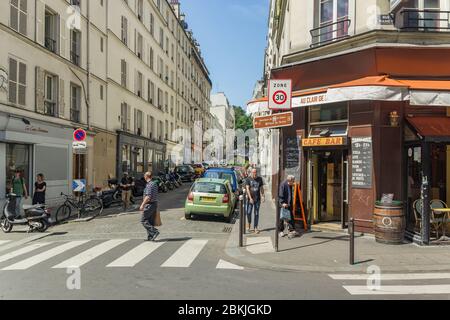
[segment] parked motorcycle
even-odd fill
[[[23,205],[23,209],[25,213],[25,218],[16,217],[15,212],[16,205],[16,201],[17,195],[10,193],[12,194],[7,195],[7,200],[4,206],[0,216],[0,226],[1,230],[5,233],[10,233],[14,226],[22,225],[23,226],[29,226],[29,232],[37,231],[42,233],[46,231],[50,224],[49,220],[50,214],[48,210],[45,205],[36,205],[32,206],[28,205]]]
[[[110,190],[106,190],[101,192],[99,196],[103,204],[104,209],[105,208],[109,208],[114,205],[123,205],[122,196],[122,190],[119,183],[117,179],[112,179],[107,181],[110,188]],[[133,205],[135,200],[131,197],[130,201]]]
[[[180,181],[177,178],[177,177],[174,172],[170,172],[169,175],[169,179],[175,186],[177,188],[181,187]]]
[[[159,177],[164,183],[166,186],[168,190],[174,190],[175,187],[174,186],[167,178],[166,174],[164,172],[160,172]]]
[[[158,177],[153,177],[152,180],[153,181],[158,185],[158,188],[159,192],[163,193],[167,193],[168,192],[168,188],[164,181],[159,177],[161,176],[156,176]]]

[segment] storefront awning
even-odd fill
[[[450,107],[450,81],[446,80],[437,81],[435,80],[400,80],[392,79],[386,76],[373,76],[357,79],[353,81],[338,84],[323,88],[312,90],[293,92],[293,108],[330,103],[359,100],[388,101],[410,101],[411,105],[433,106]],[[260,112],[269,112],[267,97],[249,102],[247,110],[248,115]]]
[[[450,137],[450,117],[415,117],[411,118],[406,119],[422,137],[432,138],[433,137]]]

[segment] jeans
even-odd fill
[[[15,217],[18,218],[21,216],[22,201],[22,197],[19,197],[19,196],[15,198]]]
[[[246,209],[248,222],[251,226],[252,220],[252,213],[254,210],[254,227],[255,229],[258,228],[259,222],[259,215],[261,202],[260,201],[256,201],[253,205],[248,199],[247,206],[247,211]]]
[[[142,215],[141,222],[145,229],[146,229],[148,236],[149,239],[153,237],[158,231],[154,226],[154,222],[157,210],[157,203],[154,203],[146,205],[144,211]]]

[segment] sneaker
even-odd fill
[[[149,241],[155,241],[156,239],[160,234],[159,230],[158,232],[157,230],[156,233],[152,236],[154,237],[149,237]]]
[[[287,235],[283,232],[280,232],[279,236],[283,238],[284,237]]]
[[[255,234],[260,234],[260,230],[256,228],[255,230]]]

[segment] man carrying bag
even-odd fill
[[[147,240],[150,241],[155,241],[160,233],[155,227],[161,225],[161,221],[158,210],[158,187],[156,183],[152,181],[152,173],[148,172],[144,176],[144,178],[147,183],[146,187],[144,191],[144,198],[142,203],[140,209],[143,213],[141,220],[142,224],[146,230],[148,235]]]

